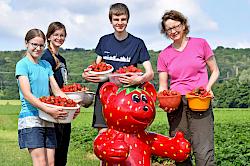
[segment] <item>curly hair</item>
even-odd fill
[[[168,37],[167,31],[165,26],[165,22],[169,19],[173,20],[178,21],[183,25],[185,26],[184,34],[185,32],[186,36],[189,32],[189,27],[187,18],[181,13],[175,10],[169,10],[171,11],[166,11],[162,17],[161,22],[161,33],[166,34]]]

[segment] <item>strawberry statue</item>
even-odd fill
[[[124,166],[151,166],[151,155],[153,155],[170,158],[176,161],[182,161],[186,159],[190,152],[190,144],[184,137],[183,133],[179,132],[176,133],[175,137],[171,138],[166,136],[146,131],[145,130],[153,121],[155,117],[155,102],[157,93],[152,84],[148,82],[138,87],[134,87],[120,88],[111,82],[107,82],[101,87],[100,92],[101,96],[100,96],[103,106],[103,112],[108,128],[107,130],[96,137],[94,143],[94,151],[97,157],[107,166],[117,165]]]

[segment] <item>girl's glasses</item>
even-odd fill
[[[41,44],[33,43],[29,42],[34,49],[37,49],[38,47],[38,46],[42,49],[44,49],[46,45],[47,44]]]

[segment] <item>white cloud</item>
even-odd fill
[[[241,42],[237,42],[235,46],[237,48],[250,48],[250,41],[239,41]]]
[[[132,7],[131,11],[133,12],[131,18],[130,24],[128,28],[130,30],[139,36],[143,38],[148,48],[158,50],[163,49],[166,45],[170,43],[170,41],[164,37],[166,36],[160,34],[160,24],[161,18],[165,11],[174,9],[181,12],[188,18],[192,33],[200,32],[205,31],[214,31],[218,29],[217,23],[205,13],[202,10],[199,4],[198,4],[193,0],[159,0],[155,1],[150,1],[150,3],[145,3],[144,1],[140,1],[136,3],[131,2]],[[143,8],[138,8],[139,5]]]
[[[211,41],[212,45],[211,45],[213,49],[214,49],[219,46],[221,46],[229,48],[250,48],[250,41],[247,41],[247,39],[243,40],[239,38],[238,39],[234,38],[233,40],[227,39],[216,39]]]
[[[65,48],[73,48],[78,47],[90,49],[95,48],[99,38],[105,34],[114,32],[109,22],[108,15],[108,11],[111,4],[117,2],[116,0],[106,1],[108,0],[72,0],[69,2],[65,0],[1,0],[0,3],[0,50],[5,50],[22,49],[24,36],[29,29],[34,27],[39,28],[45,32],[50,22],[55,21],[59,21],[65,24],[68,34],[65,44],[62,46]],[[149,0],[120,0],[129,6],[131,16],[128,27],[129,32],[143,39],[149,49],[159,50],[164,48],[170,41],[160,34],[160,24],[161,18],[165,11],[172,9],[178,10],[188,17],[191,29],[191,34],[203,33],[217,31],[218,29],[218,23],[207,13],[203,11],[201,4],[198,0],[159,0],[155,1]]]
[[[10,11],[10,8],[8,4],[10,1],[8,0],[2,0],[4,1],[0,1],[0,9],[3,14],[5,14]],[[5,16],[7,16],[6,14]]]

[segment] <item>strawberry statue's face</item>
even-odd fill
[[[127,133],[137,133],[138,131],[142,131],[146,129],[150,125],[154,119],[155,115],[155,109],[156,91],[153,86],[153,85],[149,83],[145,83],[142,87],[138,87],[118,88],[114,83],[108,82],[103,85],[100,90],[101,98],[103,105],[103,113],[106,121],[109,128],[111,128]]]

